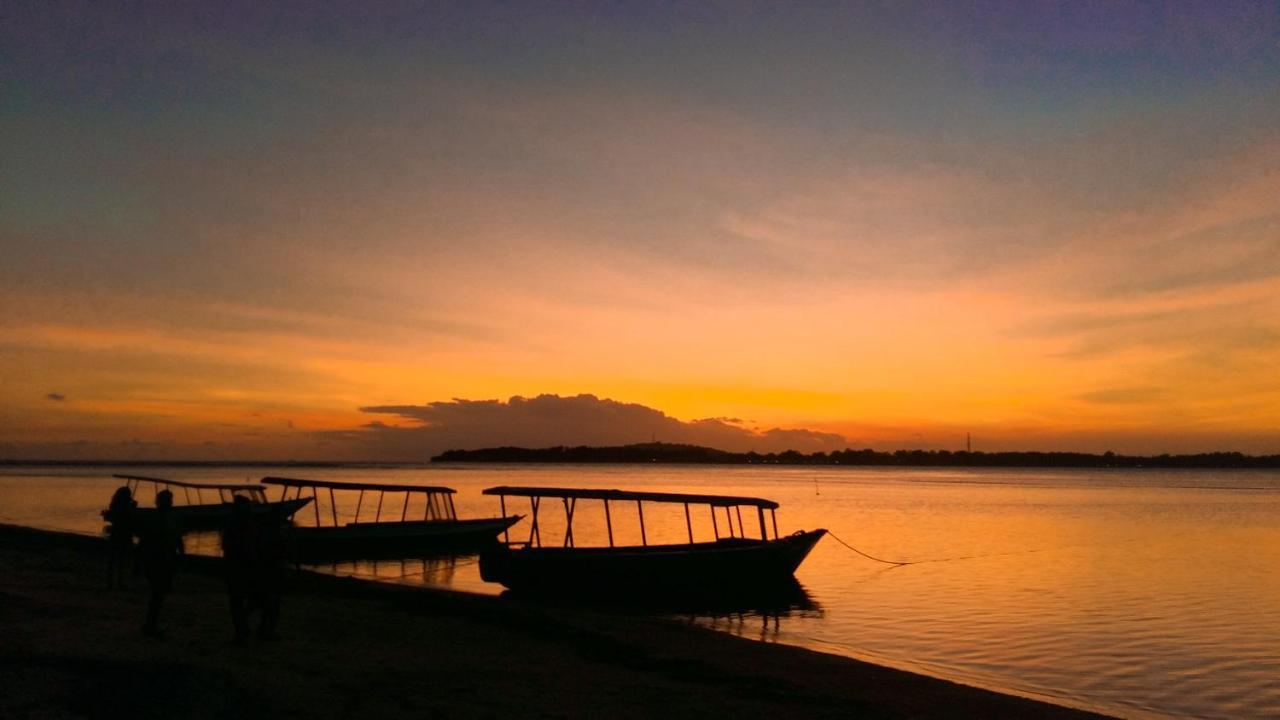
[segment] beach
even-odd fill
[[[161,616],[164,639],[145,638],[139,631],[145,604],[145,584],[139,577],[125,590],[105,591],[105,542],[86,536],[0,525],[0,666],[6,692],[0,695],[0,716],[15,718],[102,717],[589,717],[705,716],[711,713],[744,717],[1015,717],[1082,718],[1096,715],[794,647],[756,642],[663,619],[550,607],[447,591],[391,586],[300,571],[291,572],[278,641],[235,645],[217,558],[189,557]]]

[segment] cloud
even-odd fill
[[[66,396],[64,394],[53,392],[51,392],[45,395],[45,398],[51,401],[61,402],[66,400]]]
[[[654,441],[703,445],[731,451],[778,452],[789,448],[809,452],[847,448],[848,440],[839,434],[802,429],[771,428],[759,432],[732,420],[712,418],[684,422],[648,406],[600,398],[587,394],[568,397],[546,394],[531,398],[516,396],[506,401],[457,399],[418,405],[386,405],[360,408],[365,413],[395,416],[413,423],[409,425],[392,425],[376,420],[357,430],[331,431],[319,434],[328,441],[345,447],[343,455],[419,461],[447,449],[471,449],[496,446],[546,447],[564,445],[619,445]]]
[[[866,164],[824,176],[795,179],[795,192],[724,215],[719,228],[744,242],[756,242],[805,272],[808,277],[859,278],[882,284],[894,280],[935,283],[962,273],[986,272],[991,264],[1006,264],[1033,250],[1026,237],[1047,238],[1052,234],[1046,217],[1052,214],[1043,198],[1036,197],[1023,182],[989,177],[992,171],[982,172],[937,163],[917,162],[907,166]],[[1035,212],[1011,210],[1035,207]]]
[[[1167,398],[1167,392],[1161,388],[1155,387],[1124,387],[1122,388],[1111,388],[1082,394],[1078,397],[1085,402],[1099,404],[1142,404]]]
[[[1273,135],[1240,141],[1242,147],[1232,152],[1215,154],[1182,172],[1161,191],[1128,201],[1075,232],[1046,269],[1050,276],[1036,279],[1069,296],[1132,301],[1153,295],[1206,291],[1234,287],[1280,278],[1280,216],[1274,201],[1280,190],[1280,136]]]

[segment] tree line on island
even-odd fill
[[[902,450],[884,452],[868,449],[805,453],[790,449],[781,453],[731,452],[694,445],[655,442],[612,447],[562,446],[543,448],[499,447],[470,450],[449,450],[431,458],[433,462],[517,463],[629,463],[907,466],[1137,468],[1280,468],[1280,455],[1253,456],[1235,452],[1147,456],[1066,452],[985,452],[934,450]]]

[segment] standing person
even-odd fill
[[[128,486],[122,486],[115,491],[108,508],[102,514],[109,524],[107,528],[108,548],[107,589],[123,588],[128,572],[135,531],[135,516],[136,504]]]
[[[159,614],[165,597],[170,590],[179,559],[184,553],[182,530],[179,520],[172,511],[173,497],[169,489],[157,492],[155,512],[142,525],[138,550],[150,591],[146,619],[142,629],[144,634],[154,637],[163,637],[158,625]]]
[[[250,600],[254,590],[258,548],[257,531],[252,514],[251,503],[247,497],[238,494],[234,499],[231,515],[221,534],[224,576],[227,587],[236,643],[244,643],[250,637],[249,618]]]
[[[287,555],[285,537],[285,525],[288,519],[276,510],[264,514],[258,536],[255,573],[255,587],[261,612],[257,635],[260,640],[278,640],[277,630],[284,577],[287,566]]]

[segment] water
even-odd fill
[[[780,532],[822,527],[871,556],[925,562],[898,567],[874,563],[826,537],[796,574],[811,599],[810,608],[774,615],[694,616],[691,621],[747,637],[799,645],[985,687],[1130,717],[1166,716],[1223,718],[1280,717],[1280,472],[1035,470],[620,466],[435,466],[414,468],[296,470],[291,473],[317,479],[438,484],[456,487],[459,516],[497,516],[497,500],[478,493],[489,485],[554,485],[753,495],[778,500]],[[98,515],[116,484],[107,468],[8,468],[0,471],[0,521],[92,533],[102,530]],[[400,582],[437,583],[475,592],[500,592],[481,580],[473,557],[448,561],[345,564],[328,570]],[[149,468],[144,474],[230,483],[283,472],[249,468]],[[681,541],[686,533],[682,507],[645,506],[649,541]],[[603,541],[603,511],[583,501],[575,514],[575,539]],[[544,543],[556,542],[563,528],[561,507],[548,501],[540,515]],[[639,537],[635,518],[614,507],[615,535],[620,543]],[[710,537],[711,517],[694,513],[695,536]],[[197,542],[197,551],[217,551],[207,538]],[[298,519],[312,523],[315,511],[307,507]],[[319,512],[330,513],[327,497],[321,497]],[[757,520],[743,516],[750,535]]]

